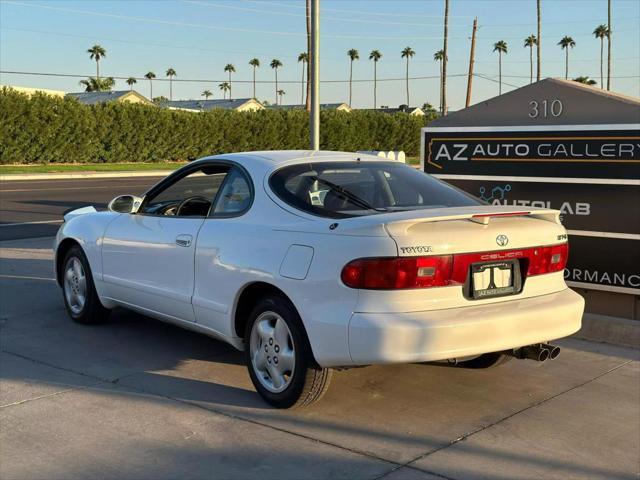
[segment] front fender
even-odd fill
[[[93,275],[94,281],[102,281],[102,258],[101,254],[102,242],[107,226],[120,214],[112,212],[92,212],[88,211],[83,214],[72,215],[78,211],[74,211],[65,215],[65,223],[62,224],[57,233],[54,245],[55,270],[57,275],[59,266],[66,251],[66,248],[59,248],[66,246],[70,240],[79,244],[82,248],[88,260]]]

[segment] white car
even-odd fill
[[[188,164],[158,183],[141,198],[131,195],[116,197],[105,212],[86,207],[67,213],[55,241],[55,267],[68,313],[76,322],[93,323],[105,319],[110,309],[121,306],[222,340],[245,352],[247,367],[256,390],[272,405],[283,408],[306,405],[318,400],[329,386],[332,369],[366,365],[449,360],[474,369],[492,366],[512,357],[543,360],[557,356],[559,349],[545,342],[570,335],[580,329],[584,300],[566,286],[563,275],[568,253],[567,235],[555,210],[490,206],[453,187],[404,164],[362,154],[321,151],[271,151],[211,156]]]

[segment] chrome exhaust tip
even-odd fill
[[[531,345],[522,347],[518,349],[514,349],[511,353],[510,351],[509,354],[517,358],[522,359],[529,359],[541,362],[543,362],[550,358],[550,350],[546,348],[541,344]],[[559,354],[559,348],[558,351]]]
[[[560,347],[554,345],[546,344],[542,344],[542,348],[543,348],[549,351],[549,356],[548,358],[552,360],[556,359],[559,355],[561,350]]]

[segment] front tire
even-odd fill
[[[278,408],[297,408],[309,405],[319,400],[327,390],[330,383],[332,370],[318,367],[313,359],[310,346],[301,319],[292,304],[284,298],[273,295],[265,298],[255,307],[250,315],[245,332],[245,357],[250,377],[257,391],[268,403]]]
[[[101,303],[96,291],[88,261],[81,247],[76,244],[67,251],[63,264],[62,279],[63,298],[68,315],[77,323],[86,324],[94,324],[102,322],[108,317],[110,310],[106,309]]]

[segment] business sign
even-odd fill
[[[594,126],[581,126],[543,127],[512,127],[502,130],[498,127],[484,127],[481,131],[467,127],[454,130],[450,128],[423,129],[423,165],[428,173],[446,173],[496,175],[516,175],[595,178],[627,178],[640,179],[640,135],[639,126]]]
[[[558,209],[570,238],[570,257],[565,276],[570,285],[640,295],[640,124],[603,126],[505,127],[436,127],[423,129],[421,163],[424,170],[474,195],[490,204]]]
[[[580,183],[546,183],[542,180],[534,181],[530,180],[524,181],[518,178],[507,180],[478,180],[462,179],[452,175],[446,175],[446,181],[493,205],[547,208],[560,210],[562,223],[568,229],[632,234],[640,232],[640,207],[636,206],[635,210],[631,207],[640,203],[640,192],[637,184],[588,183],[589,179],[580,179]],[[615,190],[611,189],[615,184]]]

